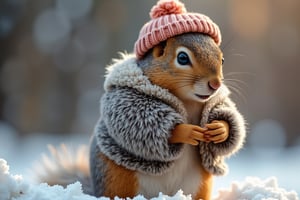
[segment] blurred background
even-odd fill
[[[64,142],[87,143],[99,116],[99,99],[103,91],[103,84],[106,66],[111,63],[112,58],[118,58],[118,52],[132,52],[134,43],[143,24],[149,20],[149,11],[157,0],[128,0],[0,0],[0,155],[20,169],[24,166],[19,164],[26,162],[26,168],[41,152],[46,151],[46,144]],[[300,0],[294,0],[223,0],[183,0],[188,10],[205,14],[218,24],[222,33],[222,48],[225,59],[224,71],[226,82],[232,90],[232,98],[248,122],[248,136],[244,150],[231,162],[239,164],[240,174],[244,175],[251,174],[244,169],[256,163],[256,175],[270,175],[264,164],[279,161],[283,164],[289,157],[294,166],[300,166],[293,152],[300,144],[299,126],[300,122],[300,92],[298,83],[300,71]],[[285,176],[279,168],[273,175],[282,174],[281,182],[290,181],[293,176]],[[288,187],[295,189],[293,180]]]

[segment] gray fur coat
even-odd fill
[[[175,125],[187,122],[187,113],[181,101],[167,90],[152,84],[137,65],[135,56],[124,56],[121,60],[116,60],[114,64],[108,67],[108,71],[104,85],[105,92],[101,99],[101,116],[96,126],[94,136],[94,145],[98,150],[116,163],[130,169],[150,174],[161,174],[167,171],[173,165],[174,161],[180,157],[182,152],[183,144],[172,144],[168,143],[168,139]],[[233,102],[228,98],[229,90],[223,85],[218,91],[218,93],[207,102],[204,107],[200,127],[216,119],[227,121],[230,127],[230,132],[229,137],[225,142],[217,144],[200,142],[199,147],[199,152],[204,168],[209,172],[215,175],[222,175],[227,172],[227,167],[223,159],[231,155],[241,148],[245,137],[245,127],[243,118],[237,110]]]

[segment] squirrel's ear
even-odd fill
[[[153,53],[153,57],[156,58],[161,57],[164,53],[166,45],[166,42],[162,42],[160,43],[153,48],[153,52],[151,53]]]

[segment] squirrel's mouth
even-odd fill
[[[203,100],[209,99],[208,98],[211,96],[209,95],[202,95],[196,94],[194,95]]]

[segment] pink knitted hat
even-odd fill
[[[207,34],[213,38],[217,45],[220,45],[221,41],[221,34],[218,26],[208,17],[202,14],[198,13],[190,13],[186,11],[185,5],[177,0],[159,0],[156,5],[151,8],[150,14],[151,20],[143,26],[140,31],[139,36],[135,44],[134,51],[138,59],[142,58],[147,51],[152,48],[156,45],[163,41],[174,36],[186,33],[194,32],[203,33]]]

